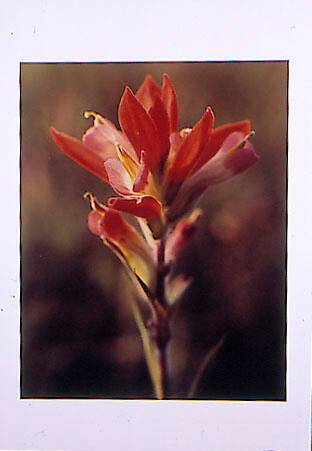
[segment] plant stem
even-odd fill
[[[163,393],[163,399],[165,399],[168,395],[169,389],[169,385],[168,364],[168,355],[167,351],[168,347],[167,345],[162,348],[158,348],[158,360],[161,373],[161,382]]]
[[[163,392],[163,399],[168,395],[169,383],[168,372],[167,351],[168,343],[170,339],[170,332],[168,310],[168,305],[165,294],[165,279],[168,273],[168,269],[165,264],[165,255],[166,235],[160,241],[158,245],[157,256],[157,272],[156,281],[155,298],[154,302],[156,307],[156,314],[152,322],[154,333],[153,339],[158,355],[158,361],[161,377],[161,381]]]
[[[159,303],[164,307],[166,307],[166,302],[164,288],[164,283],[166,275],[165,260],[165,245],[166,239],[162,238],[159,243],[157,253],[157,272],[156,289],[155,296]]]

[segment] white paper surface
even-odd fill
[[[311,255],[312,139],[312,85],[310,49],[312,8],[308,1],[239,2],[173,1],[68,2],[52,1],[11,2],[1,6],[1,132],[2,136],[0,178],[3,207],[0,224],[1,253],[0,344],[0,449],[33,450],[152,450],[300,451],[310,449],[311,321],[312,290],[311,285]],[[38,61],[164,61],[263,60],[269,59],[290,59],[289,133],[289,164],[288,287],[287,402],[192,402],[19,400],[19,151],[19,62]]]

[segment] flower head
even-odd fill
[[[248,120],[213,128],[214,120],[212,109],[208,107],[199,121],[191,128],[184,128],[178,132],[178,108],[175,90],[168,75],[164,74],[162,87],[155,83],[151,76],[147,76],[135,95],[129,87],[126,88],[119,104],[118,115],[121,131],[108,120],[95,113],[89,112],[85,114],[88,119],[91,115],[94,119],[93,126],[88,129],[81,141],[51,128],[51,134],[56,144],[70,157],[90,171],[110,184],[118,196],[108,199],[109,207],[147,220],[154,234],[161,234],[163,224],[175,221],[187,213],[199,197],[210,185],[218,183],[244,171],[256,162],[258,158],[249,139],[252,134]]]

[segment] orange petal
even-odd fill
[[[177,131],[178,123],[178,109],[177,98],[175,90],[173,85],[168,75],[164,73],[163,78],[163,82],[161,92],[161,98],[167,112],[169,120],[169,125],[170,133]]]
[[[154,198],[149,196],[145,196],[139,199],[117,198],[110,198],[108,201],[108,206],[111,208],[130,214],[135,216],[144,218],[149,219],[157,218],[161,216],[161,204]]]
[[[127,136],[132,144],[136,152],[139,159],[142,150],[145,150],[146,160],[151,170],[157,170],[161,159],[161,145],[155,123],[146,111],[143,106],[137,99],[129,88],[127,86],[120,102],[118,114],[119,118],[119,122],[123,131]]]
[[[92,150],[87,148],[81,141],[66,134],[62,133],[58,131],[54,128],[50,126],[50,132],[53,139],[56,144],[64,153],[82,166],[86,169],[104,180],[108,181],[108,177],[106,171],[104,167],[104,158],[100,155]]]

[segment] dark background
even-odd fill
[[[130,309],[129,296],[131,284],[119,260],[87,228],[88,202],[83,199],[84,191],[92,191],[103,203],[113,193],[108,185],[83,169],[60,152],[48,134],[50,125],[79,139],[92,122],[83,118],[83,111],[95,111],[114,122],[117,127],[117,107],[125,86],[129,85],[135,92],[149,72],[159,84],[162,73],[167,72],[175,85],[179,104],[179,127],[192,126],[199,120],[206,106],[211,105],[216,117],[216,126],[249,118],[256,133],[252,141],[261,160],[244,174],[207,190],[199,203],[204,212],[197,233],[181,258],[177,271],[183,271],[193,277],[193,282],[180,306],[175,320],[170,350],[173,397],[183,398],[191,383],[194,373],[209,349],[225,334],[227,340],[201,379],[196,395],[198,399],[285,400],[285,376],[286,317],[285,308],[287,97],[288,66],[286,62],[195,63],[21,64],[21,78],[22,284],[22,397],[77,398],[151,398],[153,393],[143,355],[141,340]]]

